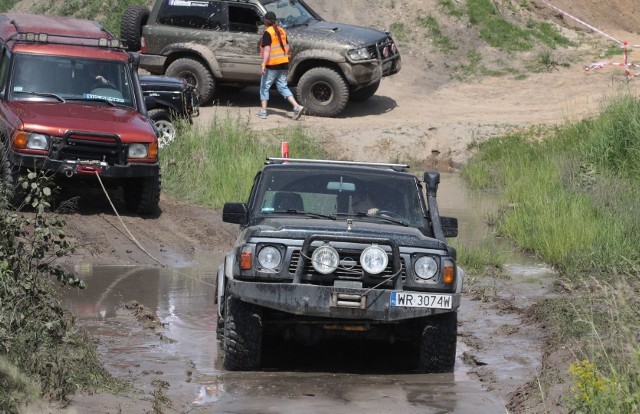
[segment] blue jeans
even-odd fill
[[[261,79],[260,88],[260,100],[269,100],[269,91],[272,85],[275,81],[277,89],[280,93],[285,99],[293,95],[288,87],[287,82],[287,70],[275,70],[266,68],[266,73],[262,75]]]

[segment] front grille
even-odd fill
[[[362,280],[367,281],[374,277],[378,280],[390,277],[394,274],[392,259],[389,255],[389,263],[384,271],[380,274],[371,277],[363,278],[363,270],[359,260],[361,251],[339,251],[340,260],[351,259],[355,262],[355,266],[350,269],[345,269],[340,267],[333,273],[329,275],[324,275],[315,271],[309,259],[305,261],[305,266],[303,270],[302,279],[317,279],[324,282],[336,280]],[[288,269],[291,274],[295,274],[299,262],[301,257],[301,250],[294,250],[292,254]],[[400,259],[402,268],[400,277],[404,280],[406,279],[406,270],[404,257]]]
[[[125,149],[121,143],[120,138],[116,135],[94,133],[70,131],[63,139],[55,143],[52,149],[52,153],[55,159],[64,160],[102,161],[106,162],[110,165],[124,164],[124,153]]]
[[[379,41],[374,45],[369,45],[368,50],[371,54],[384,62],[390,60],[396,59],[398,54],[398,50],[396,45],[392,38],[389,36]]]

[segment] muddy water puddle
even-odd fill
[[[289,343],[266,342],[264,368],[261,372],[227,372],[222,368],[216,336],[215,274],[217,266],[224,259],[221,253],[200,261],[206,265],[177,269],[169,269],[98,265],[83,263],[76,264],[76,270],[87,283],[87,290],[64,290],[63,303],[96,338],[108,369],[117,376],[131,382],[139,391],[104,404],[96,411],[77,402],[79,409],[88,408],[90,412],[109,412],[116,407],[123,412],[147,412],[159,402],[165,412],[294,413],[382,413],[391,412],[414,413],[504,413],[509,391],[533,378],[540,359],[539,337],[534,331],[524,328],[517,314],[496,308],[489,303],[465,296],[459,315],[460,320],[457,363],[454,374],[425,375],[412,373],[405,357],[409,351],[400,345],[333,341],[310,347]],[[491,198],[479,199],[465,191],[458,176],[444,174],[439,195],[441,214],[460,218],[460,243],[479,243],[492,236],[485,223],[485,216],[493,207]],[[508,284],[527,285],[526,289],[496,289],[499,295],[517,300],[522,293],[530,299],[542,294],[548,285],[549,269],[532,259],[512,253],[507,268],[511,279]],[[138,321],[132,316],[140,304],[152,315],[139,315]],[[495,386],[498,382],[507,383],[508,387]]]

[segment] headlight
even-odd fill
[[[28,137],[26,147],[29,149],[44,150],[48,150],[49,146],[49,138],[47,135],[36,133],[30,133]]]
[[[281,264],[282,260],[282,256],[280,251],[276,248],[272,246],[266,246],[259,251],[258,257],[258,261],[260,265],[264,268],[269,270],[273,270],[277,268]]]
[[[312,255],[312,265],[316,271],[322,274],[330,274],[336,270],[339,262],[339,256],[337,252],[334,248],[329,245],[324,245],[316,249],[315,249]]]
[[[353,49],[349,50],[347,53],[350,59],[355,61],[366,60],[371,59],[371,55],[367,48],[365,47],[361,47],[363,48]]]
[[[366,248],[362,253],[360,257],[360,261],[363,269],[370,274],[378,274],[382,272],[386,269],[388,262],[388,257],[386,253],[383,249],[376,245],[373,245]]]
[[[148,150],[147,146],[146,144],[134,143],[135,144],[130,144],[128,148],[128,158],[147,158]]]
[[[414,270],[417,277],[422,280],[427,280],[432,279],[436,275],[438,270],[438,266],[436,261],[433,257],[429,256],[421,256],[414,264]]]
[[[49,149],[49,143],[50,137],[45,134],[36,133],[19,130],[15,134],[13,140],[12,146],[16,149],[22,149],[41,150],[45,151]]]

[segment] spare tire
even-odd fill
[[[135,5],[127,7],[124,12],[122,17],[120,30],[122,39],[126,42],[127,50],[136,52],[141,50],[141,42],[142,28],[147,22],[150,12],[148,7],[143,5]]]

